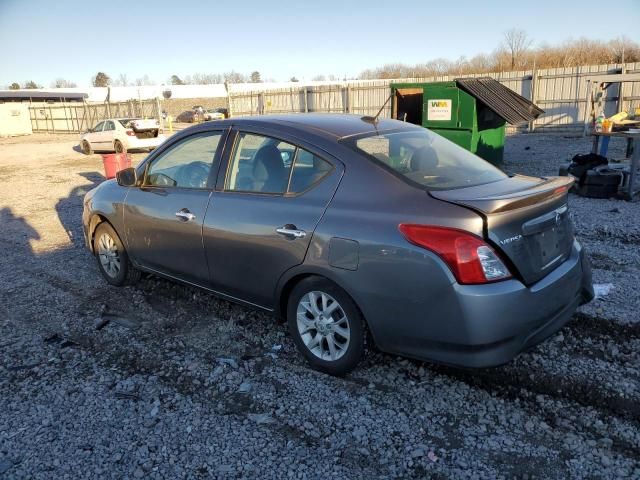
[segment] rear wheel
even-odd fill
[[[114,149],[116,153],[124,153],[125,149],[124,146],[120,140],[116,140],[114,143]]]
[[[328,280],[320,277],[310,277],[301,281],[292,291],[288,301],[287,318],[290,333],[298,349],[313,367],[328,374],[342,376],[353,370],[364,356],[365,348],[365,323],[362,315],[352,299],[344,290]]]
[[[89,142],[85,140],[83,140],[81,146],[82,152],[86,155],[90,155],[94,152],[93,151]]]
[[[104,222],[97,226],[94,237],[94,250],[98,263],[99,270],[105,279],[111,284],[117,286],[121,286],[135,283],[140,277],[140,271],[135,268],[129,260],[128,255],[119,237],[110,224]]]

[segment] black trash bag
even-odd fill
[[[589,171],[603,165],[608,165],[608,161],[606,157],[592,153],[582,155],[580,154],[574,156],[571,163],[568,168],[568,173],[577,178],[580,186],[584,185],[587,173]]]

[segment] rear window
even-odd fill
[[[484,160],[441,136],[426,129],[417,129],[411,131],[372,135],[349,140],[351,145],[355,150],[384,165],[411,182],[430,190],[443,190],[474,186],[497,181],[508,177],[504,173]]]

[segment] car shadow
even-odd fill
[[[82,245],[84,241],[81,218],[82,218],[83,200],[85,194],[92,189],[99,185],[105,178],[101,172],[94,171],[88,172],[81,172],[77,174],[86,179],[88,182],[80,186],[73,188],[67,197],[60,198],[56,204],[55,208],[60,222],[72,243],[76,245]]]

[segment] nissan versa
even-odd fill
[[[113,286],[135,281],[142,270],[204,288],[227,299],[269,311],[286,320],[295,344],[313,367],[338,376],[352,370],[363,356],[368,337],[383,351],[460,366],[481,367],[500,365],[559,330],[570,318],[578,305],[593,299],[589,262],[575,238],[566,200],[571,180],[565,177],[540,178],[505,174],[487,162],[426,129],[398,121],[348,115],[304,114],[215,121],[189,128],[171,137],[135,168],[125,169],[85,195],[83,222],[87,247],[96,255],[101,273]]]

